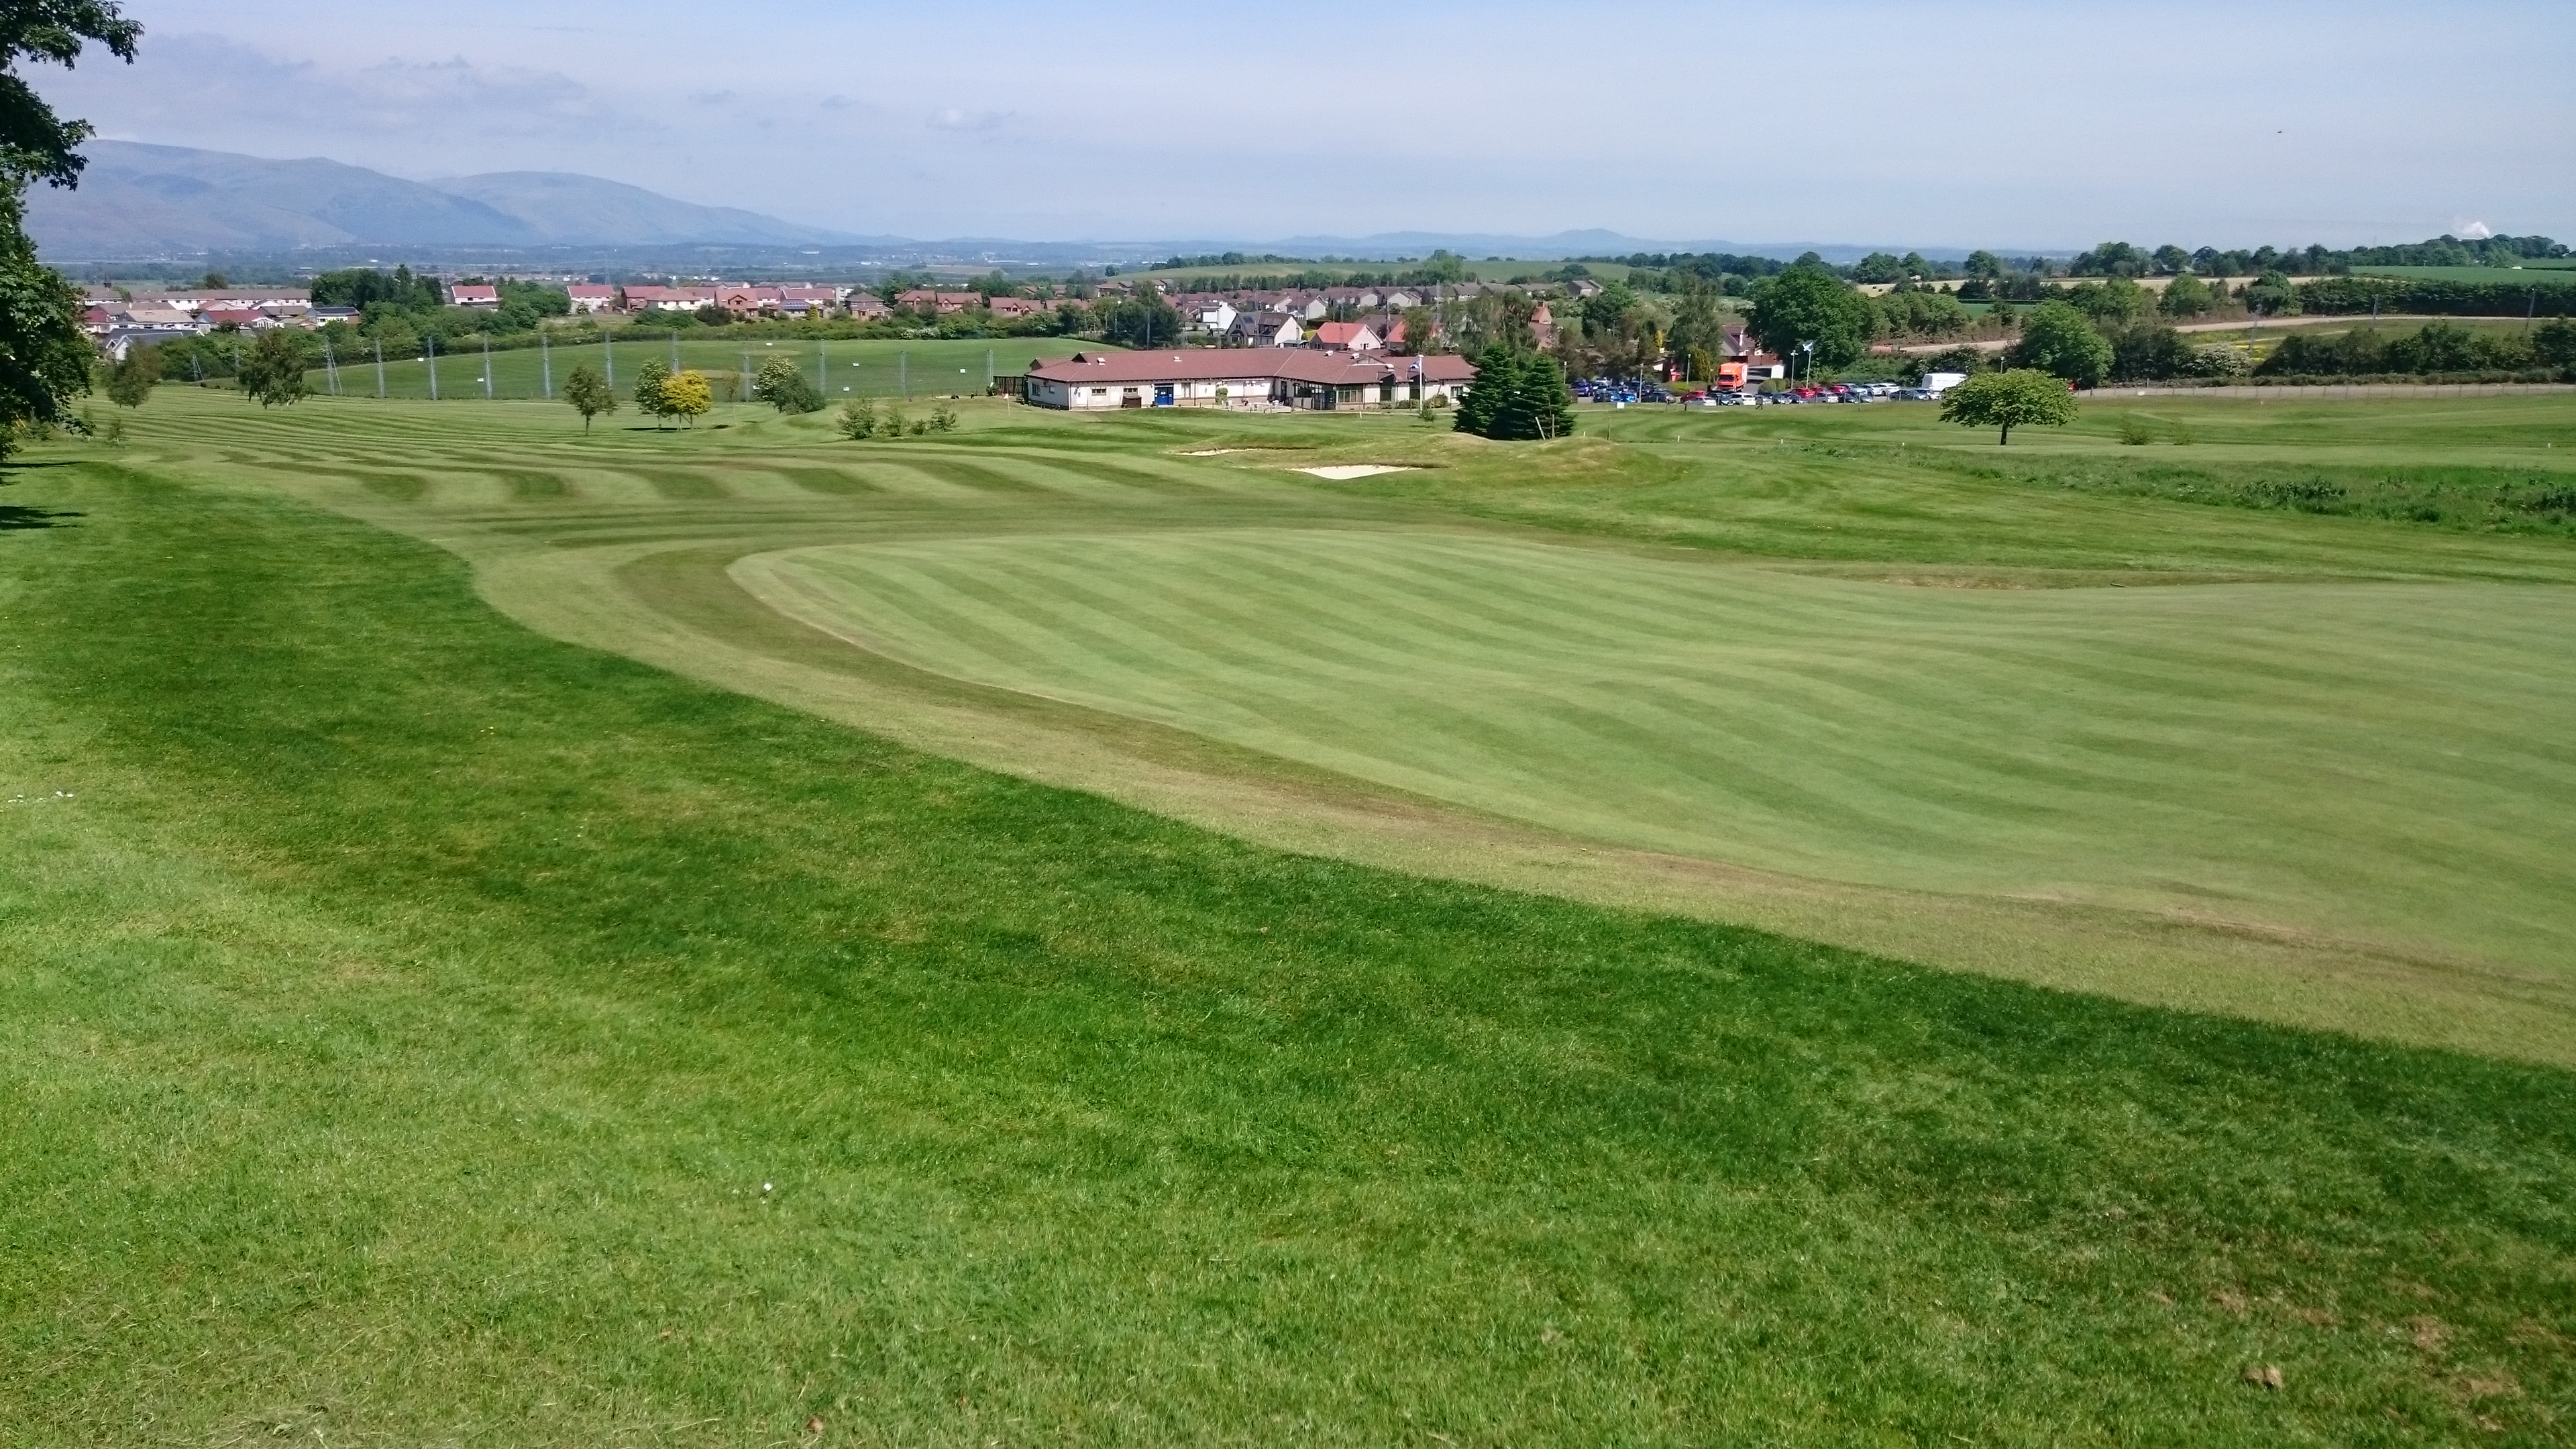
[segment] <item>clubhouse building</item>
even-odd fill
[[[1019,397],[1028,404],[1067,410],[1172,407],[1327,410],[1416,405],[1439,397],[1453,403],[1474,374],[1472,363],[1456,355],[1405,356],[1263,347],[1172,351],[1101,351],[1033,363],[1021,380]]]

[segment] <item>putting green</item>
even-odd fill
[[[779,610],[920,668],[1152,721],[1475,809],[1612,842],[1813,877],[1918,890],[2091,903],[2362,942],[2408,953],[2555,969],[2576,958],[2576,760],[2563,726],[2576,710],[2576,596],[2563,589],[2322,582],[2035,590],[1944,589],[1830,578],[1733,563],[1429,532],[1255,528],[907,541],[812,548],[743,559],[734,576]]]

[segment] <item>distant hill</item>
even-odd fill
[[[446,193],[485,205],[530,227],[545,244],[664,245],[694,243],[763,245],[832,244],[855,240],[843,233],[795,224],[746,210],[698,205],[676,200],[638,187],[579,174],[550,172],[509,172],[434,181],[428,184]]]
[[[117,259],[208,251],[278,251],[359,244],[438,246],[653,245],[695,242],[790,246],[840,240],[840,235],[744,211],[695,205],[599,178],[549,173],[508,173],[424,184],[322,159],[285,161],[144,143],[94,141],[82,148],[90,161],[76,192],[37,186],[28,195],[28,228],[45,257],[58,260]]]

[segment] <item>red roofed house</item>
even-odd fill
[[[592,314],[615,308],[618,289],[608,285],[576,284],[566,288],[574,314]]]
[[[1321,410],[1406,406],[1442,396],[1452,401],[1474,374],[1473,364],[1455,354],[1404,358],[1306,350],[1251,348],[1145,352],[1094,352],[1055,361],[1034,361],[1021,383],[1024,403],[1073,411],[1155,407],[1242,407]]]
[[[449,288],[449,305],[458,307],[497,308],[502,304],[496,285],[458,285]]]
[[[1329,349],[1347,350],[1353,352],[1368,352],[1380,350],[1385,344],[1368,324],[1357,322],[1324,322],[1317,327],[1313,335],[1313,344]]]
[[[959,312],[982,303],[982,296],[973,292],[950,292],[925,289],[913,289],[897,294],[896,305],[919,314],[933,313],[943,315]]]

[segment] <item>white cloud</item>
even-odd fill
[[[2454,222],[2451,234],[2463,240],[2484,240],[2496,235],[2485,221],[2473,220]]]
[[[972,133],[994,131],[1013,117],[1014,112],[987,110],[968,110],[951,107],[934,112],[926,123],[932,130]]]

